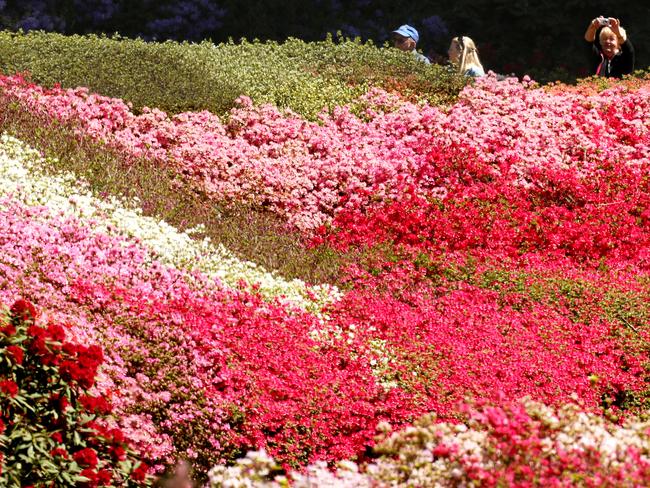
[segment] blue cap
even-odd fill
[[[393,31],[393,33],[398,34],[404,37],[411,38],[417,43],[419,39],[419,35],[417,30],[413,27],[405,24],[401,26],[396,30]]]

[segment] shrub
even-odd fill
[[[307,488],[317,486],[356,488],[434,486],[438,487],[483,486],[489,487],[576,486],[616,487],[621,486],[647,486],[650,476],[650,443],[648,423],[632,419],[619,426],[572,404],[556,409],[528,400],[496,406],[481,403],[461,407],[470,415],[465,423],[442,423],[433,415],[425,415],[411,427],[391,433],[389,424],[381,424],[383,441],[374,448],[374,460],[363,465],[347,461],[338,463],[334,471],[323,464],[315,463],[308,466],[301,472],[283,471],[277,462],[263,451],[251,452],[231,466],[215,465],[209,475],[209,487],[244,486],[259,488]]]
[[[34,486],[81,487],[114,486],[136,487],[148,485],[147,467],[136,460],[121,430],[114,426],[109,415],[112,407],[107,399],[91,392],[97,371],[103,360],[102,350],[97,346],[85,346],[67,341],[65,327],[54,322],[43,326],[36,324],[37,313],[35,307],[27,301],[18,300],[0,321],[0,451],[1,466],[0,485],[9,487]]]
[[[171,113],[204,109],[222,115],[232,108],[237,97],[247,95],[256,103],[271,103],[281,108],[287,108],[314,120],[322,110],[354,102],[372,86],[400,92],[411,99],[425,99],[432,103],[447,103],[452,102],[466,81],[440,66],[427,66],[414,60],[411,56],[394,49],[379,49],[371,43],[342,39],[308,43],[291,38],[284,43],[252,41],[230,42],[217,45],[207,42],[197,44],[168,41],[163,43],[95,35],[71,36],[43,32],[15,33],[5,31],[0,33],[0,68],[4,73],[29,72],[37,83],[49,86],[59,84],[66,88],[84,86],[95,92],[131,102],[137,111],[145,107],[155,107]]]
[[[434,416],[425,416],[411,428],[393,434],[377,446],[376,451],[380,458],[369,469],[373,477],[395,486],[599,486],[604,487],[627,486],[646,486],[650,477],[650,440],[648,436],[648,424],[631,418],[622,425],[617,425],[599,416],[584,411],[576,405],[569,405],[556,409],[528,400],[495,406],[480,402],[476,405],[466,407],[470,419],[464,424],[439,423]]]

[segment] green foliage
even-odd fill
[[[121,431],[111,424],[109,403],[101,397],[90,394],[98,368],[104,358],[99,346],[86,347],[66,341],[65,329],[60,325],[50,323],[46,328],[36,324],[37,313],[33,305],[21,299],[11,307],[9,315],[4,309],[0,321],[0,484],[4,487],[32,486],[37,487],[115,486],[134,487],[147,485],[145,466],[137,462]]]
[[[329,38],[323,41],[309,43],[296,39],[290,39],[283,43],[254,41],[228,42],[216,45],[206,41],[199,44],[171,42],[158,43],[102,35],[70,36],[43,32],[15,33],[3,30],[0,34],[0,68],[4,73],[29,72],[34,82],[47,86],[58,83],[65,87],[87,86],[91,91],[132,102],[135,111],[145,106],[158,108],[171,113],[206,109],[218,114],[225,114],[240,95],[249,96],[256,103],[271,103],[282,108],[288,108],[313,120],[322,110],[345,104],[352,104],[372,86],[399,92],[411,100],[427,100],[432,103],[451,103],[467,81],[443,67],[421,63],[408,54],[391,48],[382,48],[357,40]]]

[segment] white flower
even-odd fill
[[[3,134],[0,138],[0,194],[11,195],[28,205],[43,205],[60,214],[85,219],[88,225],[94,232],[121,236],[138,241],[152,253],[152,261],[156,259],[171,266],[192,271],[198,271],[228,287],[237,287],[240,282],[259,286],[259,293],[268,298],[277,298],[284,303],[302,308],[318,314],[325,304],[338,300],[340,293],[334,286],[324,285],[310,287],[300,280],[286,280],[252,262],[239,260],[223,246],[212,244],[208,238],[193,240],[190,235],[203,232],[202,225],[182,232],[163,221],[142,215],[142,211],[136,207],[137,200],[128,201],[114,197],[103,199],[96,198],[84,183],[71,174],[45,175],[41,169],[48,163],[40,154],[13,137]]]

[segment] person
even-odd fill
[[[600,16],[591,21],[585,33],[584,37],[590,46],[590,60],[592,72],[598,76],[619,78],[634,71],[635,57],[633,45],[627,37],[625,29],[621,27],[619,19],[613,18],[607,18]]]
[[[430,60],[425,56],[416,50],[416,46],[419,39],[419,33],[415,28],[406,24],[401,26],[397,30],[392,31],[392,35],[394,47],[406,52],[412,52],[416,59],[427,64],[430,64]]]
[[[460,74],[472,77],[478,77],[486,75],[484,69],[479,59],[477,48],[473,40],[466,36],[458,36],[453,38],[450,44],[448,52],[449,61],[455,66]]]

